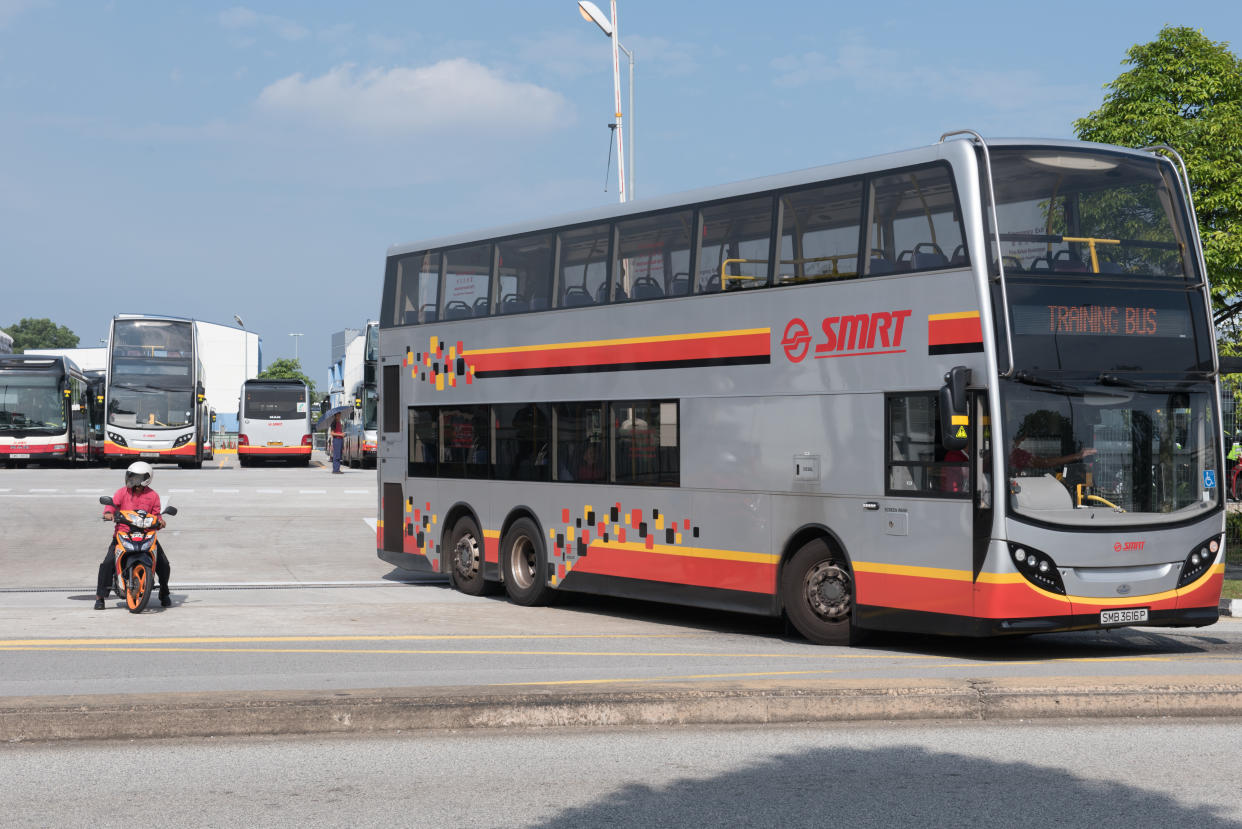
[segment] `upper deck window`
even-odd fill
[[[441,319],[456,320],[489,315],[489,290],[493,255],[491,243],[445,251],[444,309]]]
[[[442,256],[437,250],[412,254],[401,258],[396,263],[393,316],[392,325],[408,325],[436,321]]]
[[[928,270],[965,266],[970,262],[965,245],[960,210],[949,167],[943,163],[930,166],[911,169],[871,179],[868,242],[870,249],[867,270],[868,275]]]
[[[1006,274],[1092,274],[1181,279],[1193,279],[1177,187],[1166,163],[1118,154],[1085,152],[1043,147],[997,149],[990,154],[1002,253]]]
[[[701,212],[703,225],[702,240],[698,261],[699,282],[695,292],[704,293],[762,287],[768,284],[773,211],[772,197],[765,197],[734,200],[705,207]]]
[[[663,213],[618,223],[618,249],[614,281],[616,285],[615,296],[618,300],[627,299],[636,300],[688,294],[690,285],[690,243],[694,221],[693,210],[683,210],[670,213]]]
[[[783,193],[781,197],[781,244],[777,283],[785,284],[854,277],[858,275],[858,252],[863,187],[861,180]]]
[[[498,243],[497,300],[496,314],[508,314],[529,311],[545,310],[550,307],[553,267],[553,234],[545,233],[502,241]]]
[[[559,293],[558,307],[575,307],[608,302],[608,281],[610,240],[612,229],[611,224],[599,224],[559,233],[561,247]]]

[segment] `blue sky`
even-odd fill
[[[0,0],[0,325],[48,316],[95,344],[115,312],[160,312],[228,323],[235,313],[263,337],[265,362],[294,353],[293,332],[303,332],[298,353],[311,377],[326,382],[330,333],[377,316],[384,254],[389,245],[614,202],[617,175],[606,175],[612,88],[609,40],[577,14],[575,0],[508,2],[274,2],[258,4],[40,0]],[[1242,51],[1242,5],[1232,2],[984,3],[675,2],[620,0],[620,40],[635,53],[636,195],[641,198],[932,143],[946,130],[970,126],[990,136],[1072,137],[1072,120],[1096,108],[1131,44],[1153,40],[1165,24],[1191,26]]]

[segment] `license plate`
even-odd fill
[[[9,457],[15,459],[29,459],[31,454],[27,453],[10,453]]]
[[[1104,625],[1117,624],[1130,624],[1148,621],[1148,608],[1130,608],[1126,609],[1103,610],[1100,614],[1100,624]]]
[[[267,444],[269,446],[282,446],[284,445],[282,441],[268,441]]]
[[[144,452],[140,453],[140,457],[147,458],[159,458],[160,454],[157,452]]]

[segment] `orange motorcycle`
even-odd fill
[[[157,531],[161,525],[160,514],[149,514],[144,510],[134,511],[117,509],[113,514],[115,529],[115,569],[112,589],[118,597],[124,597],[130,613],[141,613],[149,602],[155,577],[155,564],[157,556]],[[106,506],[114,506],[111,496],[100,496],[99,503]],[[175,506],[167,506],[161,514],[172,516],[178,514]]]

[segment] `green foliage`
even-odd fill
[[[1229,43],[1211,41],[1196,29],[1167,26],[1155,41],[1131,47],[1123,64],[1131,67],[1105,87],[1108,91],[1103,106],[1073,124],[1080,139],[1135,147],[1170,144],[1186,161],[1198,218],[1217,322],[1226,322],[1242,311],[1242,61],[1229,50]]]
[[[291,358],[282,358],[274,361],[266,368],[257,375],[257,379],[292,379],[304,381],[309,387],[311,399],[315,398],[315,383],[311,378],[304,374],[299,360]]]
[[[38,350],[52,348],[76,348],[79,343],[79,337],[66,327],[56,324],[48,318],[23,318],[18,322],[2,330],[13,338],[13,353],[22,353],[28,350]]]

